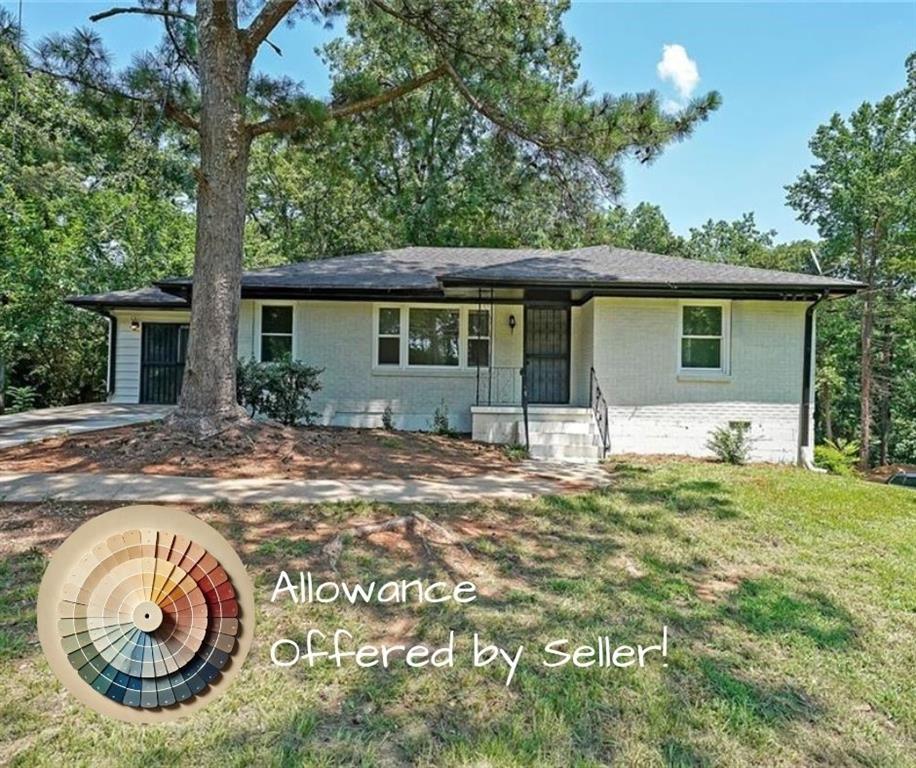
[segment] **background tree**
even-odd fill
[[[682,253],[685,257],[732,264],[761,266],[773,245],[776,232],[772,230],[764,232],[758,229],[753,213],[744,213],[741,218],[733,222],[707,220],[700,228],[690,228],[690,233],[683,246]]]
[[[864,103],[846,120],[836,113],[827,124],[819,127],[809,145],[817,162],[788,187],[788,203],[798,211],[800,220],[816,225],[823,239],[825,262],[836,274],[843,274],[866,283],[869,288],[861,296],[861,318],[859,339],[860,463],[864,469],[872,459],[872,441],[876,410],[880,418],[878,460],[887,461],[891,427],[890,406],[894,386],[893,367],[894,347],[902,338],[895,327],[902,316],[896,305],[911,298],[916,272],[916,53],[907,62],[907,87],[875,104]]]
[[[253,71],[255,57],[278,24],[300,20],[325,21],[342,11],[342,4],[333,0],[272,0],[253,6],[233,0],[142,0],[138,5],[110,9],[91,18],[96,22],[120,14],[142,14],[161,22],[164,32],[160,47],[141,56],[125,72],[113,73],[95,34],[80,30],[68,38],[52,37],[41,46],[38,67],[63,77],[84,90],[101,92],[146,109],[156,105],[173,122],[198,135],[199,156],[193,297],[189,343],[181,398],[170,424],[202,434],[220,428],[225,421],[244,416],[235,401],[235,357],[250,151],[253,140],[268,134],[307,139],[324,130],[329,123],[349,119],[390,104],[435,82],[445,82],[497,132],[529,154],[532,161],[561,173],[585,175],[613,190],[620,185],[619,160],[628,153],[648,162],[670,141],[683,137],[719,103],[715,93],[696,100],[676,116],[661,111],[656,94],[594,98],[587,86],[577,85],[577,45],[566,36],[561,23],[566,4],[535,0],[496,3],[461,0],[371,0],[349,4],[351,17],[373,18],[368,35],[383,34],[378,44],[394,40],[416,52],[387,71],[366,67],[335,84],[330,104],[316,100],[287,78],[271,78]]]
[[[603,236],[604,241],[615,246],[662,254],[679,254],[683,249],[683,239],[674,234],[660,207],[643,202],[628,210],[620,205],[611,209],[606,214]]]
[[[34,388],[40,407],[104,397],[105,367],[105,323],[99,318],[75,311],[62,301],[66,295],[131,287],[189,269],[193,247],[193,221],[185,202],[191,179],[189,162],[163,135],[161,143],[150,141],[133,121],[111,109],[102,114],[81,104],[54,79],[39,73],[26,77],[24,65],[8,36],[0,35],[0,168],[0,292],[10,299],[0,312],[0,357],[6,361],[9,384]],[[1,17],[0,29],[8,28]]]

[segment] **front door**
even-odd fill
[[[174,323],[144,323],[142,327],[141,352],[140,403],[173,404],[177,403],[182,381],[187,347],[188,325]]]
[[[525,361],[529,403],[541,404],[567,404],[569,399],[570,337],[570,308],[566,306],[543,306],[533,305],[525,307],[524,334]]]

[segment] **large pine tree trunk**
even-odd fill
[[[821,389],[820,400],[823,411],[823,418],[826,440],[834,441],[834,437],[832,413],[832,391],[829,382],[825,381]]]
[[[172,425],[196,434],[211,434],[233,421],[247,416],[236,400],[236,368],[238,323],[250,138],[246,129],[244,105],[250,66],[236,29],[236,3],[223,0],[198,0],[197,11],[201,97],[200,124],[200,170],[198,180],[197,223],[190,331],[183,384],[178,406],[170,421]]]
[[[870,442],[872,423],[872,407],[873,359],[872,344],[874,325],[874,307],[873,300],[870,294],[866,293],[863,305],[863,310],[861,330],[860,381],[860,449],[859,462],[860,468],[864,471],[869,468],[871,447]]]

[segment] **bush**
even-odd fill
[[[858,461],[859,453],[859,445],[856,441],[828,440],[823,444],[817,445],[814,450],[815,465],[825,469],[829,472],[838,475],[849,476],[854,473],[854,468]]]
[[[514,444],[507,444],[502,446],[503,455],[511,462],[519,462],[529,458],[529,453],[525,446],[523,445],[512,443]]]
[[[750,423],[746,422],[730,422],[728,426],[722,426],[712,431],[706,445],[720,460],[730,464],[737,465],[745,464],[748,460],[753,440],[749,437]]]
[[[391,406],[387,405],[384,410],[382,416],[382,425],[385,430],[390,431],[394,430],[393,416],[393,412]]]
[[[454,436],[455,432],[451,428],[449,421],[448,408],[443,398],[440,405],[435,408],[432,423],[432,430],[434,434],[449,436]]]
[[[25,385],[23,386],[12,386],[7,389],[8,409],[10,413],[17,413],[31,410],[36,406],[38,394],[35,388],[31,386]]]
[[[308,408],[313,394],[321,389],[319,377],[323,371],[300,362],[287,359],[279,362],[262,363],[252,360],[240,362],[237,373],[237,395],[239,403],[253,416],[259,414],[280,422],[285,425],[293,426],[303,422],[310,425],[317,414]]]

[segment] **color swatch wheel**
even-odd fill
[[[39,636],[52,668],[71,692],[94,709],[127,720],[152,721],[172,719],[215,697],[239,668],[251,644],[254,612],[252,587],[243,565],[226,541],[209,525],[175,508],[138,506],[116,509],[87,523],[70,536],[55,554],[43,580],[39,595]]]

